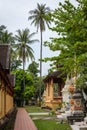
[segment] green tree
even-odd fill
[[[22,70],[17,70],[12,72],[16,75],[16,83],[15,81],[16,85],[15,83],[14,93],[14,97],[17,104],[18,102],[18,105],[22,106],[23,104],[23,100],[25,97],[26,100],[30,100],[28,99],[31,98],[34,94],[34,87],[33,78],[28,74],[30,73],[25,72],[25,89],[22,87],[24,87],[23,84],[23,75],[24,71]]]
[[[39,64],[34,61],[28,66],[28,70],[26,71],[28,71],[36,77],[37,77],[37,76],[39,72],[39,68],[38,70]]]
[[[10,32],[6,29],[6,26],[2,25],[0,27],[0,44],[9,44],[10,46],[10,60],[11,64],[10,65],[12,71],[12,67],[14,59],[14,58],[16,55],[15,51],[14,50],[14,45],[15,41],[14,37],[12,33],[8,33]]]
[[[18,58],[21,59],[22,59],[23,65],[23,70],[25,70],[25,68],[26,58],[29,62],[29,58],[32,60],[34,60],[34,57],[33,52],[34,54],[33,50],[30,45],[33,43],[39,41],[35,39],[32,40],[31,38],[35,35],[35,33],[31,33],[31,35],[29,29],[25,28],[27,29],[21,30],[17,30],[17,35],[15,35],[16,41],[17,39],[17,44],[15,44],[15,46]]]
[[[37,99],[39,94],[39,91],[40,79],[38,76],[39,71],[40,72],[38,68],[39,66],[39,64],[34,61],[28,66],[28,70],[27,70],[30,74],[34,80],[34,85],[35,91],[34,98]],[[41,86],[41,88],[42,88],[42,87]]]
[[[34,10],[29,11],[29,15],[30,14],[32,15],[28,17],[28,20],[32,20],[31,24],[34,24],[37,28],[37,30],[40,29],[40,36],[41,40],[39,41],[41,41],[40,48],[40,80],[42,80],[42,41],[43,43],[42,36],[42,32],[45,31],[45,23],[49,28],[49,24],[51,23],[50,11],[51,11],[49,7],[46,7],[46,4],[41,4],[41,5],[37,3],[37,8]],[[40,91],[40,94],[39,95],[41,99],[41,89]],[[41,88],[41,82],[40,84],[40,90]]]
[[[2,33],[1,40],[1,44],[10,44],[14,43],[14,38],[12,33],[10,33],[6,30]]]
[[[62,65],[61,66],[62,71],[71,75],[72,76],[78,76],[80,73],[82,65],[79,63],[84,62],[85,62],[84,58],[87,54],[86,48],[87,48],[87,28],[86,9],[87,11],[87,1],[81,0],[76,0],[78,3],[76,7],[68,0],[69,1],[66,1],[62,4],[60,1],[59,6],[57,9],[56,8],[52,15],[52,19],[55,25],[52,29],[52,31],[55,31],[58,35],[58,37],[56,38],[52,38],[50,44],[49,42],[45,42],[45,45],[49,46],[51,50],[56,51],[56,50],[61,52],[60,53],[59,56],[51,58],[52,59],[48,58],[45,59],[46,61],[50,59],[52,61],[54,61],[54,65],[57,66],[56,69],[57,69],[58,65]]]
[[[14,58],[14,59],[11,60],[10,66],[10,70],[13,71],[19,69],[21,67],[22,61],[20,60],[18,60]]]
[[[0,27],[0,41],[1,43],[1,38],[3,33],[6,28],[6,26],[2,25]]]
[[[33,43],[39,41],[37,39],[33,39],[32,41],[32,37],[36,34],[35,33],[31,33],[31,35],[29,29],[25,28],[27,29],[21,30],[17,30],[17,35],[15,35],[16,40],[17,42],[17,44],[15,44],[16,51],[18,59],[21,59],[23,64],[23,71],[25,71],[25,68],[26,58],[29,62],[29,59],[34,60],[33,50],[30,45]],[[25,89],[25,75],[23,74],[23,75],[24,80],[23,85]]]

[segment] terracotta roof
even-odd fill
[[[7,69],[8,70],[10,66],[9,62],[10,64],[10,45],[5,44],[5,45],[0,44],[0,62],[3,67],[3,69]]]
[[[3,79],[9,89],[10,94],[12,95],[13,93],[13,88],[11,88],[15,85],[15,81],[12,75],[10,75],[10,45],[5,44],[5,45],[0,44],[0,75]]]
[[[16,86],[15,85],[15,75],[13,74],[9,74],[7,75],[8,77],[12,87]]]

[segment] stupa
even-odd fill
[[[72,83],[71,79],[69,79],[68,75],[67,77],[64,88],[62,90],[62,94],[63,102],[65,103],[69,103],[70,101],[69,102],[70,98],[69,100],[70,97],[69,88]]]

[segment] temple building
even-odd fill
[[[60,107],[61,107],[62,99],[62,90],[64,86],[65,82],[64,81],[64,76],[62,76],[60,71],[56,71],[51,73],[44,79],[45,87],[47,89],[45,89],[43,97],[44,98],[43,101],[43,107],[48,107],[52,109],[56,109]]]
[[[0,44],[0,119],[6,115],[13,107],[13,95],[14,93],[13,88],[15,84],[15,79],[14,75],[11,75],[10,72],[10,45],[6,45],[8,44],[4,45]]]

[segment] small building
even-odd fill
[[[44,81],[46,89],[45,90],[45,94],[43,103],[43,107],[48,107],[54,109],[60,108],[61,107],[62,99],[62,90],[64,86],[65,82],[64,81],[64,77],[66,76],[62,76],[60,71],[56,71],[51,73],[44,79]]]
[[[0,43],[0,119],[6,115],[12,108],[13,110],[13,96],[14,92],[13,89],[15,81],[14,79],[15,79],[14,75],[11,75],[10,72],[10,45],[1,45]]]

